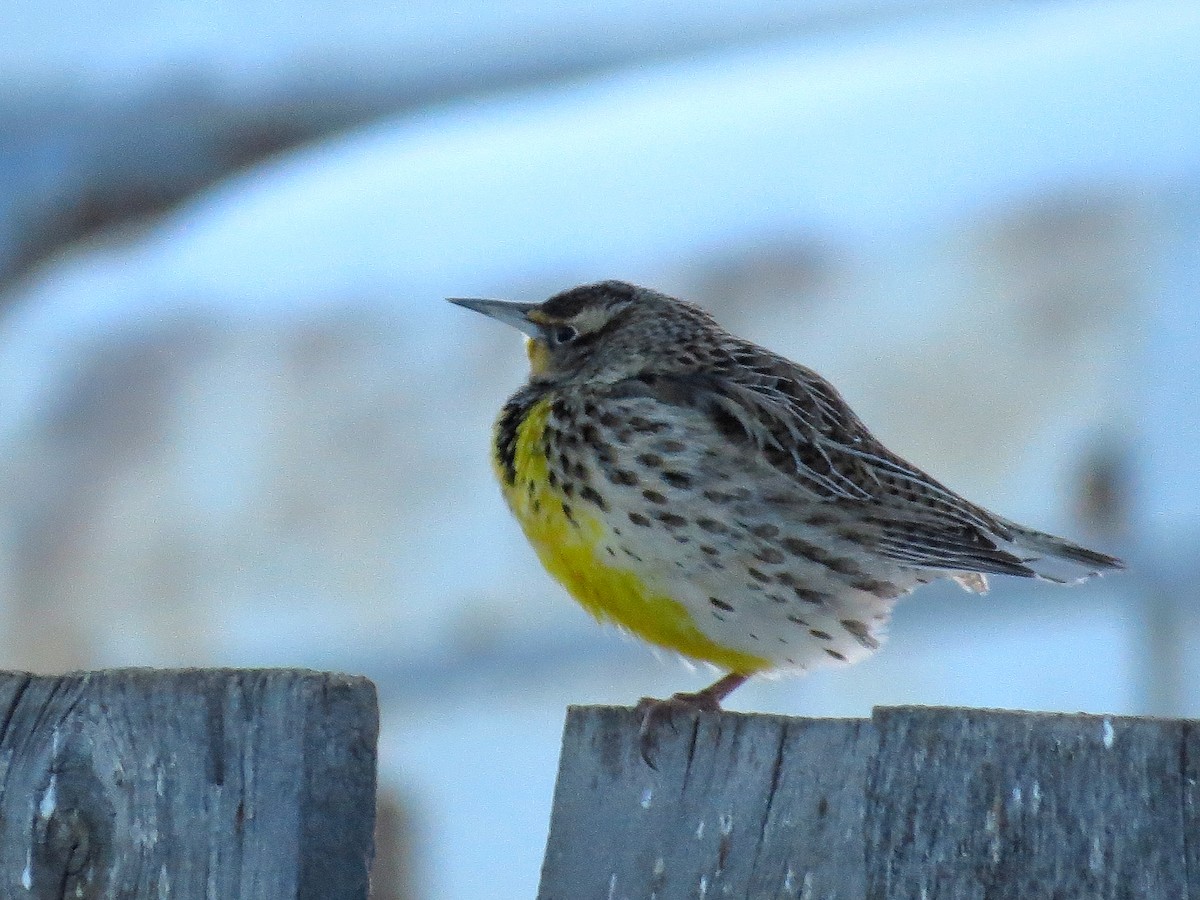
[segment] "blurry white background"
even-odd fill
[[[580,282],[617,276],[704,303],[727,325],[828,375],[885,442],[946,482],[1003,514],[1128,557],[1132,573],[1067,591],[999,578],[986,598],[932,586],[900,605],[886,650],[852,670],[752,685],[731,706],[800,715],[866,715],[874,704],[917,703],[1199,716],[1200,378],[1200,7],[1190,0],[811,0],[701,4],[678,2],[344,4],[138,0],[53,6],[9,0],[0,11],[0,667],[49,671],[122,665],[301,665],[365,673],[377,681],[384,714],[380,782],[404,806],[403,840],[380,846],[397,879],[380,897],[527,899],[535,894],[565,705],[622,702],[699,687],[709,678],[594,625],[539,569],[492,485],[487,455],[491,417],[524,376],[519,336],[442,302],[449,294],[535,299]]]

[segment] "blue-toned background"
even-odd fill
[[[1200,466],[1200,7],[1192,1],[797,0],[793,2],[384,3],[158,0],[53,5],[6,0],[0,21],[0,666],[45,671],[118,665],[303,665],[367,673],[378,682],[384,714],[381,779],[388,803],[403,810],[402,838],[380,844],[412,898],[518,900],[535,894],[565,704],[624,702],[702,686],[709,678],[594,625],[539,569],[492,485],[486,447],[493,413],[524,375],[519,335],[442,302],[450,294],[534,299],[583,281],[621,277],[704,303],[727,325],[828,375],[883,440],[945,482],[1006,515],[1128,557],[1132,573],[1070,590],[997,578],[986,598],[935,585],[901,604],[885,651],[852,670],[757,684],[734,696],[734,709],[864,716],[874,704],[923,703],[1200,716]]]

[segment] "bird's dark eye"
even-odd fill
[[[553,328],[551,332],[551,342],[555,345],[560,345],[569,343],[577,338],[579,333],[577,329],[569,325],[558,325]]]

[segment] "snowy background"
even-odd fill
[[[887,444],[997,512],[1128,557],[1134,572],[1070,591],[1000,579],[984,599],[933,586],[901,605],[886,650],[852,670],[748,686],[732,707],[804,715],[866,715],[873,704],[918,703],[1200,716],[1200,608],[1196,601],[1200,466],[1200,8],[1191,0],[1076,2],[821,0],[703,4],[677,2],[345,4],[139,0],[61,8],[10,0],[0,8],[0,640],[0,666],[45,671],[116,665],[301,665],[366,673],[378,682],[383,710],[381,784],[403,811],[403,840],[381,847],[406,883],[395,897],[529,899],[536,889],[564,708],[697,688],[710,679],[593,625],[538,568],[492,485],[486,449],[492,415],[524,375],[519,336],[441,301],[452,294],[537,299],[579,282],[619,276],[704,303],[727,325],[828,375]]]

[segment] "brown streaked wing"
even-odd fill
[[[835,504],[871,525],[876,538],[874,549],[882,556],[915,568],[1030,576],[1034,574],[1018,557],[997,546],[1010,537],[997,519],[886,449],[868,430],[831,384],[815,373],[761,348],[735,350],[729,365],[716,371],[647,377],[621,385],[621,391],[699,410],[709,418],[718,433],[733,443],[756,447],[770,465],[792,478],[806,498]]]

